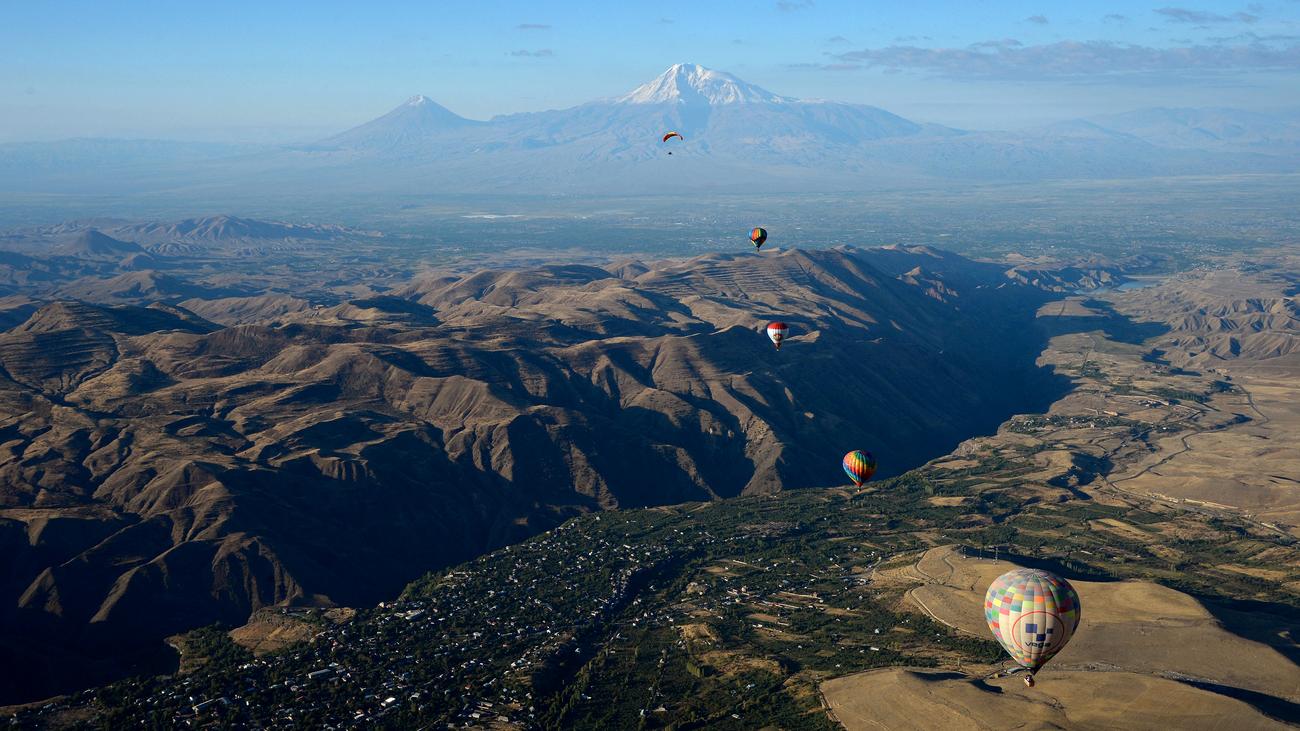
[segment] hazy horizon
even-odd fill
[[[781,95],[875,105],[914,120],[971,129],[1010,129],[1149,107],[1230,107],[1260,111],[1295,107],[1289,92],[1300,85],[1300,7],[1295,3],[1163,5],[1109,2],[1064,11],[1021,1],[974,9],[952,1],[864,12],[847,2],[788,1],[752,4],[726,3],[704,6],[670,2],[635,8],[582,4],[460,3],[431,7],[400,1],[362,10],[335,4],[292,3],[269,9],[246,3],[209,8],[55,2],[26,7],[8,3],[0,30],[0,142],[102,137],[261,143],[306,142],[358,125],[420,93],[469,119],[564,108],[627,92],[675,63],[689,62],[728,72]]]

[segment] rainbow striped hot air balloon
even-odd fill
[[[750,237],[752,243],[754,244],[756,251],[760,249],[763,244],[767,239],[768,235],[767,231],[763,228],[759,227],[755,227],[751,232]]]
[[[869,480],[876,470],[877,464],[871,453],[855,449],[844,456],[842,465],[845,472],[857,487],[861,487],[863,483]]]
[[[996,578],[987,591],[985,605],[986,619],[995,638],[1015,661],[1030,672],[1025,682],[1032,687],[1032,675],[1064,647],[1077,628],[1081,617],[1081,608],[1078,594],[1068,581],[1046,571],[1031,569],[1016,569]]]

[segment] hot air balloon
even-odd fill
[[[1030,688],[1034,685],[1033,675],[1066,645],[1077,628],[1081,617],[1079,596],[1069,582],[1048,572],[1034,569],[1017,569],[1001,575],[992,583],[986,594],[985,605],[986,620],[995,638],[1018,664],[1028,671],[1025,681]]]
[[[662,137],[662,142],[666,143],[669,139],[676,138],[684,141],[684,137],[679,133],[674,131],[670,131]],[[673,154],[670,150],[668,153],[669,155]]]
[[[777,350],[780,350],[781,344],[787,333],[788,327],[785,323],[779,322],[773,322],[768,324],[766,331],[768,336],[774,344]]]
[[[844,470],[857,487],[861,487],[865,482],[869,480],[876,470],[877,466],[876,460],[869,452],[854,450],[845,455],[842,464]]]
[[[756,227],[751,232],[750,238],[754,245],[757,251],[767,239],[767,234],[766,230],[760,227]]]

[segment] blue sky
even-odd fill
[[[192,2],[0,0],[0,142],[88,135],[258,141],[308,139],[364,122],[419,92],[470,118],[561,107],[625,92],[681,60],[724,70],[781,94],[874,104],[912,118],[972,128],[1011,128],[1071,117],[1151,106],[1233,106],[1261,109],[1300,105],[1300,2],[1043,2],[860,2],[825,0],[623,3],[551,2]]]

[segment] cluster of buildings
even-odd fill
[[[126,680],[103,691],[89,691],[16,716],[15,725],[40,725],[61,713],[92,711],[116,723],[194,728],[366,728],[378,725],[404,727],[535,727],[541,725],[542,697],[565,683],[588,659],[636,629],[673,627],[713,615],[744,616],[758,608],[781,617],[825,611],[825,604],[809,586],[829,580],[845,586],[858,584],[848,565],[820,566],[811,571],[796,559],[754,555],[755,546],[779,543],[788,528],[730,526],[708,526],[688,520],[649,526],[623,514],[606,514],[579,520],[438,575],[416,580],[398,600],[360,611],[350,620],[334,625],[314,614],[320,630],[310,641],[279,652],[203,667],[187,675]],[[650,598],[677,579],[683,562],[707,557],[706,566],[732,566],[733,570],[698,572],[691,588],[664,602]]]
[[[529,725],[534,713],[532,685],[536,675],[556,665],[556,659],[581,648],[583,637],[628,603],[638,576],[681,550],[677,543],[613,541],[602,531],[585,529],[599,521],[572,522],[530,541],[510,547],[413,587],[401,599],[359,612],[351,622],[324,626],[310,642],[226,668],[206,667],[186,676],[129,680],[115,685],[113,699],[133,720],[193,728],[231,726],[246,728],[307,726],[324,729],[361,728],[386,720],[408,719],[454,725],[493,722]],[[91,702],[94,694],[82,693],[16,717],[17,726]]]

